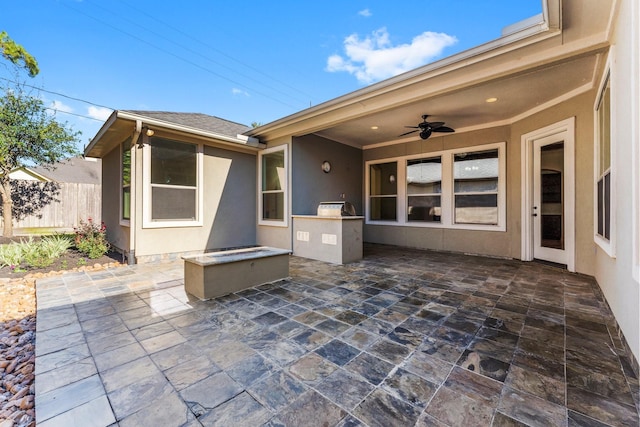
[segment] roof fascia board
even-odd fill
[[[97,133],[87,146],[86,146],[84,150],[84,154],[86,155],[93,150],[93,149],[106,133],[108,130],[118,118],[118,110],[113,111],[109,117],[101,127]]]
[[[428,80],[436,76],[450,72],[532,44],[537,43],[560,34],[560,21],[561,0],[541,0],[543,4],[543,11],[540,22],[536,25],[529,25],[497,39],[435,62],[350,93],[259,127],[248,131],[246,135],[273,139],[291,132],[277,130],[304,122],[333,110],[364,101],[421,81]]]
[[[257,149],[261,148],[261,145],[257,139],[243,135],[239,135],[235,138],[213,132],[206,131],[191,127],[156,119],[141,115],[133,114],[129,112],[118,111],[118,118],[135,121],[136,120],[141,120],[146,126],[156,126],[160,128],[172,130],[188,134],[191,134],[237,145],[256,148]]]

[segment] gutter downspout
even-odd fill
[[[136,156],[138,144],[137,144],[142,132],[142,120],[136,120],[136,124],[131,143],[129,149],[131,154],[130,179],[131,183],[130,190],[130,213],[129,224],[130,228],[129,249],[127,255],[128,266],[136,264],[135,259],[136,233],[136,223],[135,221],[137,212],[136,195],[136,190],[138,181],[136,178],[137,170],[136,166],[137,162],[137,156]]]

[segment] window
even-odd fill
[[[442,183],[442,161],[440,155],[439,157],[411,160],[407,161],[406,177],[407,187],[407,220],[410,222],[440,222],[442,211],[441,203]]]
[[[367,182],[366,223],[384,223],[401,226],[447,228],[499,231],[506,231],[505,172],[505,142],[459,149],[366,162]]]
[[[454,220],[455,224],[479,224],[498,225],[498,184],[499,172],[498,149],[472,153],[459,153],[454,155],[454,201],[455,205]]]
[[[609,76],[607,76],[600,95],[596,113],[597,123],[597,161],[596,208],[597,212],[596,217],[596,232],[598,236],[609,242],[611,237],[611,157],[610,96],[610,89]]]
[[[202,188],[199,184],[202,180],[202,150],[199,145],[156,137],[149,139],[149,144],[145,144],[145,189],[145,204],[144,209],[145,227],[165,227],[201,225],[202,197]]]
[[[287,225],[287,219],[286,211],[287,205],[287,151],[285,146],[271,148],[264,151],[260,154],[260,166],[261,194],[259,203],[261,212],[261,223],[266,224]]]
[[[370,180],[370,188],[369,219],[375,221],[395,221],[397,217],[397,162],[388,162],[390,163],[374,164],[370,165],[369,174]]]
[[[131,196],[131,156],[130,141],[126,141],[121,146],[122,155],[121,184],[121,219],[126,221],[130,220]]]

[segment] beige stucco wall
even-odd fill
[[[513,186],[514,169],[511,164],[511,135],[508,125],[476,131],[438,136],[433,136],[427,140],[421,140],[364,150],[363,156],[364,164],[368,161],[468,147],[502,142],[506,142],[507,163],[506,198],[507,222],[507,231],[463,230],[457,229],[365,224],[363,230],[365,242],[388,244],[408,247],[481,254],[494,256],[513,257],[512,245],[514,240],[510,235],[517,233],[510,219],[519,192],[519,185]]]
[[[121,159],[121,152],[118,146],[102,159],[102,220],[105,224],[107,228],[107,238],[116,250],[127,253],[129,246],[129,227],[120,224],[120,199],[121,183],[120,179]]]
[[[575,116],[575,181],[576,185],[575,194],[575,237],[576,241],[575,266],[577,272],[593,275],[594,248],[593,233],[593,172],[594,168],[593,159],[594,152],[593,143],[593,107],[595,91],[589,91],[514,123],[511,127],[511,137],[515,141],[509,153],[511,157],[509,163],[513,171],[509,175],[509,181],[512,186],[517,184],[518,190],[513,205],[513,210],[508,214],[510,223],[519,230],[521,226],[520,188],[521,184],[521,160],[522,149],[520,140],[522,135]],[[520,258],[520,233],[513,233],[512,236],[513,258]]]
[[[364,151],[364,161],[375,160],[501,142],[506,142],[506,231],[481,231],[456,229],[382,225],[364,225],[364,240],[370,242],[429,249],[472,253],[521,259],[521,225],[521,185],[522,181],[521,160],[522,151],[521,142],[522,135],[575,116],[576,207],[576,271],[593,275],[594,248],[593,237],[593,106],[595,91],[589,91],[511,124],[487,129],[456,134],[450,134],[425,140],[381,147]]]
[[[639,62],[640,38],[639,32],[640,22],[640,8],[635,0],[621,0],[612,40],[614,59],[611,70],[611,91],[612,113],[611,122],[612,142],[615,146],[612,156],[613,183],[612,190],[615,194],[615,257],[612,257],[597,246],[594,261],[594,274],[636,359],[640,360],[640,295],[638,279],[639,257],[639,217],[638,205],[639,191],[638,174],[639,162],[638,153],[640,141],[639,130],[640,98],[640,66]]]

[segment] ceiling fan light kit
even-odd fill
[[[424,114],[426,115],[422,115],[423,122],[420,123],[416,126],[404,126],[407,128],[415,129],[414,130],[404,133],[398,136],[400,137],[411,134],[415,132],[419,132],[420,138],[424,140],[428,139],[432,134],[434,132],[452,133],[456,131],[450,127],[444,126],[445,122],[427,122],[428,115]]]

